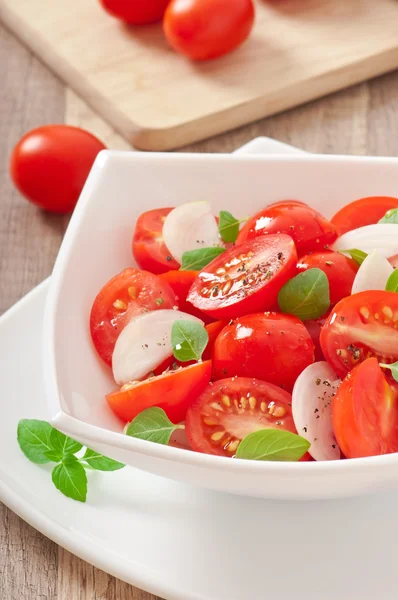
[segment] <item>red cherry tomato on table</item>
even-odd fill
[[[347,296],[351,295],[352,286],[359,266],[354,260],[336,252],[321,252],[307,255],[300,258],[297,267],[298,271],[302,272],[308,269],[317,268],[323,271],[327,276],[329,282],[330,298],[331,305],[335,304],[343,298]]]
[[[380,362],[391,363],[398,360],[398,293],[374,290],[357,293],[342,300],[334,307],[321,331],[320,340],[322,350],[326,359],[339,377],[343,377],[359,363],[372,356],[377,358]]]
[[[170,0],[100,0],[101,4],[106,11],[113,16],[129,24],[136,25],[142,25],[156,22],[161,20],[168,4]]]
[[[216,340],[213,353],[213,372],[215,379],[237,376],[262,379],[291,391],[296,380],[300,373],[314,361],[314,346],[310,335],[304,325],[297,317],[275,313],[259,313],[249,315],[236,319],[226,326],[219,335]]]
[[[10,175],[16,187],[29,201],[46,210],[58,213],[67,213],[72,211],[76,204],[92,166],[98,153],[106,148],[102,142],[89,133],[79,128],[63,125],[48,125],[33,130],[26,134],[16,145],[11,155],[10,164]]]
[[[389,384],[380,367],[376,358],[369,358],[352,370],[342,382],[332,403],[333,425],[337,441],[342,451],[347,458],[354,458],[392,453],[398,451],[398,394],[396,386]]]
[[[99,355],[108,365],[112,365],[112,354],[117,339],[123,329],[133,316],[149,310],[169,309],[176,305],[176,296],[168,284],[152,273],[130,268],[123,271],[110,280],[101,290],[95,299],[91,310],[90,325],[92,340]]]
[[[279,289],[295,274],[297,255],[294,243],[291,237],[281,234],[258,237],[238,247],[234,247],[221,254],[199,273],[191,288],[188,299],[196,308],[215,318],[222,319],[229,319],[251,313],[269,309],[276,304]]]
[[[295,201],[286,201],[266,208],[249,219],[240,232],[236,244],[238,245],[256,237],[268,234],[284,233],[290,235],[294,241],[299,255],[305,254],[309,252],[322,251],[337,238],[336,228],[319,213],[313,209]]]
[[[206,324],[211,322],[213,319],[194,307],[191,303],[186,300],[190,289],[198,273],[197,271],[181,271],[170,271],[159,276],[163,281],[167,282],[176,294],[177,302],[180,310],[189,314],[191,314],[203,320]]]
[[[156,209],[142,213],[136,222],[132,244],[133,255],[139,267],[152,273],[159,274],[178,269],[180,265],[173,259],[164,242],[162,233],[164,221],[173,208],[163,208],[161,209]]]
[[[347,232],[360,227],[377,223],[385,215],[387,211],[394,208],[398,208],[398,198],[381,196],[382,197],[369,197],[360,199],[350,203],[345,206],[332,217],[331,222],[336,228],[340,236]]]
[[[291,394],[269,383],[251,378],[237,377],[224,379],[208,385],[201,395],[195,399],[187,411],[185,424],[187,437],[192,449],[198,452],[230,457],[234,455],[241,440],[249,434],[258,430],[271,428],[285,430],[296,433],[291,410]]]
[[[216,58],[233,50],[241,44],[249,35],[254,23],[254,6],[252,0],[172,0],[167,8],[163,22],[164,32],[169,43],[177,51],[195,60],[203,60]]]

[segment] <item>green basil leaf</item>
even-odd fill
[[[236,458],[255,460],[278,461],[298,461],[308,450],[310,446],[309,442],[300,436],[287,431],[275,429],[263,429],[254,432],[245,437],[239,445],[236,454]]]
[[[171,334],[171,343],[174,357],[181,362],[187,362],[193,360],[199,361],[208,343],[209,337],[206,329],[201,323],[193,321],[183,320],[178,320],[173,323]]]
[[[345,250],[339,251],[340,253],[344,255],[348,254],[357,264],[361,265],[365,259],[369,255],[364,252],[358,249],[348,249],[350,250]]]
[[[398,381],[398,360],[397,362],[390,364],[384,364],[380,363],[379,366],[386,369],[390,369],[393,377],[395,381]]]
[[[282,312],[295,315],[303,321],[308,320],[316,319],[324,315],[330,306],[330,302],[329,283],[326,274],[321,270],[317,268],[313,268],[300,273],[287,282],[281,289],[278,295],[278,303]]]
[[[217,247],[212,247],[208,248],[201,248],[190,251],[184,252],[182,258],[182,264],[179,270],[200,270],[207,266],[211,262],[222,253],[225,252],[225,248]]]
[[[79,462],[77,458],[72,455],[67,455],[60,464],[55,467],[52,472],[52,480],[56,488],[67,497],[82,502],[86,502],[87,492],[87,476],[83,466]]]
[[[166,445],[169,443],[172,434],[175,430],[184,428],[184,425],[177,425],[171,422],[164,411],[158,407],[152,407],[141,412],[129,425],[126,432],[126,435],[140,439]]]
[[[59,456],[58,461],[61,461],[64,456],[70,454],[74,454],[83,448],[82,444],[76,441],[54,428],[53,428],[50,435],[50,441],[54,457],[57,452]]]
[[[386,224],[398,224],[398,209],[397,208],[388,210],[383,218],[379,220],[379,223]]]
[[[126,466],[122,463],[106,457],[100,454],[93,450],[87,448],[85,453],[81,460],[84,461],[93,469],[101,471],[116,471]]]
[[[19,420],[17,431],[17,440],[22,451],[29,460],[37,464],[44,464],[52,461],[52,459],[47,456],[47,453],[53,450],[50,443],[50,436],[52,429],[51,425],[47,422],[39,420],[27,419]]]
[[[398,292],[398,269],[395,269],[391,275],[389,277],[386,284],[386,291],[397,292]]]
[[[218,227],[220,235],[224,242],[235,242],[238,236],[240,224],[241,222],[234,217],[230,212],[226,211],[220,211],[219,216],[219,222]]]

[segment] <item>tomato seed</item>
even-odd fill
[[[214,441],[220,441],[223,436],[224,436],[225,432],[221,431],[218,431],[211,435],[211,439]]]
[[[119,299],[117,299],[113,304],[114,308],[118,309],[119,310],[126,310],[128,306],[127,305],[125,302]]]
[[[256,397],[255,399],[252,395],[249,399],[249,404],[251,409],[254,409],[256,406]]]

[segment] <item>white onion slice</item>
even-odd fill
[[[337,239],[331,248],[336,251],[342,251],[352,249],[359,249],[368,254],[377,249],[386,259],[398,253],[398,224],[374,224],[355,229],[344,234]]]
[[[334,435],[332,420],[332,410],[331,401],[337,390],[340,382],[331,367],[324,360],[308,366],[300,375],[296,381],[292,394],[292,407],[293,417],[298,434],[308,440],[311,444],[309,452],[314,459],[319,461],[340,459],[341,453]]]
[[[182,256],[184,252],[201,248],[206,248],[221,245],[221,239],[219,234],[218,227],[209,202],[208,201],[188,203],[175,208],[167,215],[163,227],[163,238],[166,246],[173,257],[180,265],[182,261]]]
[[[359,269],[354,280],[352,288],[352,294],[370,290],[384,290],[388,279],[394,269],[388,260],[378,251],[374,249],[365,259]]]
[[[180,311],[169,309],[163,309],[142,314],[130,321],[122,331],[118,338],[113,352],[112,361],[113,375],[117,384],[122,385],[135,380],[139,380],[157,367],[172,354],[171,337],[172,326],[176,320],[187,320],[202,323],[200,319]]]

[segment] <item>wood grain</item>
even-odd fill
[[[167,44],[160,25],[133,29],[122,25],[109,17],[96,2],[40,0],[0,0],[0,15],[12,30],[123,135],[140,149],[155,150],[176,148],[294,106],[395,68],[398,64],[398,6],[396,0],[286,0],[282,2],[257,1],[255,28],[247,42],[237,51],[219,60],[194,64],[173,52]]]
[[[31,127],[44,123],[65,121],[86,127],[104,139],[110,147],[124,148],[127,144],[72,92],[64,89],[61,83],[9,34],[0,28],[0,72],[3,76],[0,91],[0,311],[4,310],[50,273],[67,222],[66,218],[47,216],[26,203],[12,188],[8,178],[7,165],[9,152],[20,136]],[[285,113],[188,147],[184,151],[230,152],[255,137],[261,135],[271,136],[313,152],[389,155],[398,155],[398,102],[396,92],[398,85],[398,73],[394,73]],[[111,577],[60,548],[25,523],[5,507],[0,504],[0,598],[6,600],[156,600],[156,598]]]

